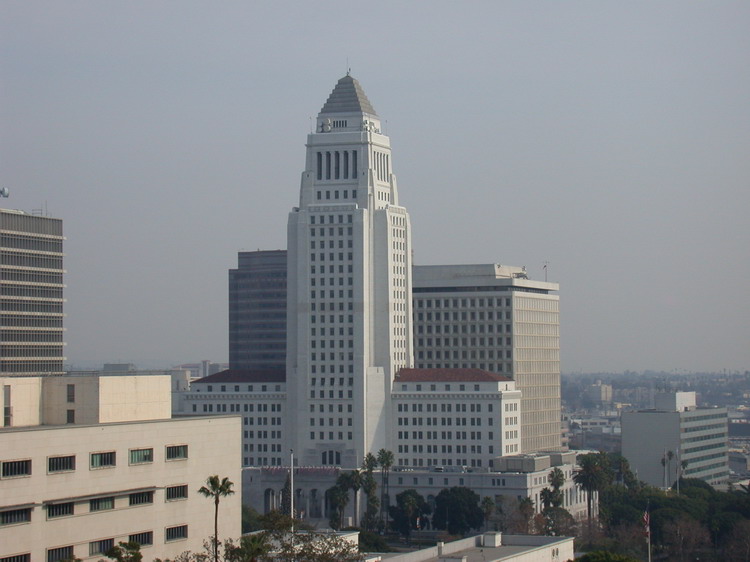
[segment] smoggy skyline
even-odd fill
[[[0,185],[12,192],[0,205],[63,218],[66,237],[66,354],[70,365],[84,368],[116,360],[154,368],[204,359],[227,359],[227,274],[240,250],[285,248],[287,213],[296,206],[309,126],[339,78],[351,68],[378,113],[391,140],[401,200],[411,214],[415,264],[494,263],[526,266],[532,279],[544,279],[543,263],[548,262],[549,280],[560,283],[562,372],[639,370],[700,371],[750,369],[750,251],[750,108],[750,5],[744,2],[511,2],[355,3],[45,2],[4,2],[0,15]]]

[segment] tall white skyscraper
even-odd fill
[[[305,169],[302,174],[299,204],[289,215],[288,230],[287,383],[292,424],[288,440],[301,464],[358,466],[366,453],[390,447],[389,427],[391,382],[400,367],[412,367],[411,250],[409,215],[400,204],[388,137],[382,133],[380,120],[358,82],[348,75],[340,79],[317,117],[315,132],[308,135]]]

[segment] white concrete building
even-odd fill
[[[627,412],[622,413],[622,453],[639,479],[658,487],[671,487],[680,473],[681,463],[687,463],[681,473],[683,477],[701,479],[718,488],[724,488],[728,481],[729,472],[728,449],[728,418],[726,408],[696,408],[695,392],[659,393],[654,398],[658,409]],[[667,458],[671,451],[672,459]]]
[[[290,420],[295,414],[288,409],[287,388],[283,371],[267,370],[227,370],[192,382],[189,391],[179,393],[181,409],[174,414],[184,416],[227,415],[231,416],[242,415],[242,466],[280,466],[289,462],[289,449],[282,449],[282,445],[288,438],[287,434]]]
[[[348,75],[340,79],[316,119],[315,132],[308,135],[305,168],[302,174],[299,203],[290,214],[288,223],[287,372],[290,408],[299,415],[292,417],[289,446],[295,450],[301,464],[358,466],[365,454],[388,446],[389,392],[397,369],[412,366],[411,293],[411,248],[409,215],[399,202],[399,195],[393,171],[389,138],[382,132],[380,120],[358,82]]]
[[[515,383],[512,379],[477,369],[434,369],[401,369],[394,380],[391,396],[393,407],[392,431],[396,464],[402,467],[453,467],[492,468],[497,456],[516,454],[520,451],[520,409],[521,393],[515,389]]]
[[[472,265],[414,266],[413,294],[416,367],[425,368],[477,368],[511,377],[522,394],[521,404],[522,452],[561,450],[561,434],[559,330],[559,308],[558,283],[529,280],[525,269],[495,264],[476,264]]]
[[[0,560],[18,562],[46,560],[52,562],[75,557],[86,560],[99,560],[107,549],[121,541],[139,541],[146,557],[173,557],[186,550],[201,551],[204,540],[213,534],[213,503],[196,492],[208,476],[216,474],[230,478],[239,490],[241,483],[240,416],[170,419],[170,375],[138,376],[85,376],[3,378],[0,382],[12,398],[12,425],[0,428]],[[221,500],[220,535],[236,538],[240,535],[241,501],[239,493]]]

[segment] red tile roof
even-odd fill
[[[410,368],[401,368],[397,374],[394,382],[496,382],[511,381],[511,378],[475,368],[426,368],[422,369]]]
[[[257,383],[268,382],[270,383],[286,381],[286,374],[284,370],[250,370],[228,369],[194,381],[190,384],[227,383]]]

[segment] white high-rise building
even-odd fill
[[[295,413],[290,442],[301,464],[359,466],[364,454],[390,446],[388,420],[390,415],[389,396],[393,379],[399,368],[412,366],[411,291],[411,248],[409,215],[400,204],[388,137],[382,133],[380,120],[358,82],[348,75],[340,79],[317,117],[315,132],[308,135],[305,169],[302,174],[299,205],[290,214],[288,224],[287,378],[290,408]]]

